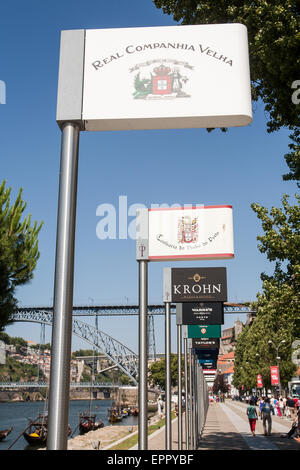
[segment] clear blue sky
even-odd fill
[[[202,262],[200,266],[227,266],[229,302],[253,301],[261,287],[260,272],[271,272],[272,266],[258,250],[256,237],[261,231],[260,224],[249,204],[257,202],[269,208],[280,205],[282,193],[294,194],[295,190],[293,183],[282,182],[282,174],[288,170],[283,157],[288,150],[289,132],[285,130],[271,134],[266,133],[267,116],[262,105],[254,103],[254,122],[246,127],[229,129],[227,133],[216,130],[210,133],[203,129],[81,133],[77,215],[74,304],[136,304],[138,300],[135,242],[131,240],[99,240],[96,236],[96,226],[100,219],[95,214],[100,203],[111,203],[117,208],[119,196],[127,196],[128,204],[142,203],[148,206],[154,203],[207,204],[232,204],[234,213],[235,260]],[[0,79],[6,83],[6,105],[0,105],[0,133],[1,175],[13,189],[13,199],[21,186],[24,190],[23,197],[34,220],[44,221],[39,244],[41,254],[33,282],[18,289],[19,306],[52,304],[53,290],[60,147],[60,131],[55,121],[60,31],[64,29],[85,29],[175,25],[174,21],[155,7],[151,0],[89,0],[82,2],[77,0],[27,1],[18,0],[2,3],[0,21]],[[137,318],[120,317],[116,320],[110,318],[101,321],[101,328],[137,352]],[[162,303],[162,267],[176,264],[152,263],[149,268],[149,303]],[[31,324],[17,323],[6,330],[8,334],[39,342],[39,327]],[[157,350],[163,351],[163,319],[155,319]],[[182,179],[182,169],[187,163],[190,167],[190,175]],[[74,338],[72,349],[89,346]],[[227,315],[225,326],[230,326],[236,317]],[[173,328],[173,350],[176,349],[175,329]],[[196,266],[195,262],[187,262],[179,266]],[[50,339],[50,327],[48,331],[46,340]],[[108,91],[113,99],[113,89]]]

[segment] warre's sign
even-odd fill
[[[220,324],[220,325],[224,323],[224,311],[222,302],[186,302],[182,303],[176,303],[176,323],[185,325],[192,324],[204,325],[215,324]]]
[[[58,123],[62,123],[67,120],[80,121],[84,130],[96,131],[103,130],[155,129],[205,127],[220,127],[241,126],[249,124],[252,120],[247,31],[246,26],[239,24],[216,24],[212,25],[197,25],[133,28],[62,31],[61,42],[57,118]]]

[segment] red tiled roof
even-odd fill
[[[234,372],[234,366],[232,365],[222,373],[227,374],[233,374]]]
[[[219,360],[223,360],[234,359],[235,355],[234,351],[231,351],[231,352],[219,356]]]

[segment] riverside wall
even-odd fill
[[[98,389],[92,391],[92,398],[100,400],[105,399],[111,399],[129,405],[136,405],[138,402],[138,391],[137,387],[121,387],[118,395],[112,389],[96,390]],[[27,388],[22,390],[4,390],[0,391],[0,402],[25,401],[40,401],[44,400],[43,394],[39,391],[31,391]],[[90,400],[90,389],[81,389],[79,388],[70,390],[70,400]],[[149,402],[157,402],[158,391],[149,390],[148,395]]]

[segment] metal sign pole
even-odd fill
[[[196,416],[196,448],[197,448],[199,440],[199,431],[200,427],[199,423],[201,416],[200,402],[201,398],[201,392],[199,378],[199,364],[197,360],[196,362],[196,366],[195,375],[196,383],[197,397]]]
[[[193,436],[194,440],[193,445],[193,450],[196,450],[196,437],[197,439],[196,432],[196,419],[197,399],[197,390],[195,376],[195,365],[196,359],[194,353],[193,355],[192,371],[193,389]]]
[[[52,350],[49,399],[49,422],[47,440],[47,450],[62,450],[67,449],[70,373],[72,326],[73,289],[75,231],[77,188],[79,129],[78,125],[71,123],[66,123],[62,128],[59,192],[57,227],[55,274],[54,291],[54,305],[52,339]]]
[[[165,430],[165,446],[166,450],[172,450],[172,440],[171,417],[171,302],[165,302],[165,386],[166,408],[166,413],[165,417],[166,421]]]
[[[189,350],[189,388],[190,388],[189,392],[190,412],[190,434],[191,450],[195,449],[193,447],[193,390],[192,371],[192,353],[190,348]]]
[[[139,338],[139,423],[138,446],[139,450],[147,450],[148,446],[148,386],[147,382],[148,378],[148,261],[144,260],[139,260]]]
[[[185,397],[185,432],[186,446],[186,450],[189,450],[189,421],[188,412],[189,408],[188,403],[188,375],[187,354],[187,338],[184,338],[184,377]]]
[[[182,327],[179,323],[177,326],[177,345],[178,365],[178,450],[182,450]]]

